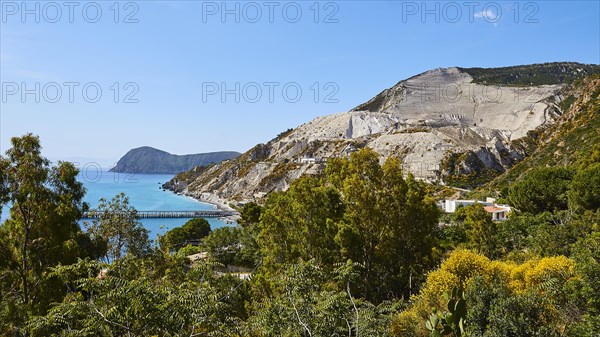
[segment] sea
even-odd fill
[[[167,190],[162,190],[162,184],[170,180],[174,176],[167,174],[139,174],[110,172],[106,169],[97,169],[81,171],[77,179],[82,182],[87,190],[84,200],[93,208],[97,207],[101,198],[109,200],[120,192],[124,192],[128,196],[130,205],[134,207],[139,211],[177,211],[200,210],[217,210],[216,205],[200,202],[190,197],[179,195]],[[140,219],[143,226],[149,230],[151,239],[155,239],[158,234],[163,234],[168,230],[182,225],[190,219],[182,218]],[[210,218],[206,220],[210,223],[212,229],[236,224],[228,224],[224,220],[216,218]],[[9,206],[3,206],[0,223],[9,217]]]

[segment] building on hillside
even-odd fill
[[[443,210],[447,213],[454,213],[459,206],[465,207],[468,206],[478,203],[478,204],[482,204],[484,206],[489,206],[493,205],[493,202],[486,201],[472,200],[445,200],[444,206]]]
[[[486,201],[472,200],[446,200],[441,206],[442,210],[448,213],[454,213],[458,207],[464,207],[469,206],[475,204],[481,204],[486,212],[490,213],[493,221],[503,221],[507,219],[507,215],[511,212],[511,207],[507,205],[496,204],[496,199],[492,198],[486,198]]]
[[[497,205],[496,204],[489,206],[485,206],[484,209],[486,212],[491,213],[493,222],[494,221],[503,221],[507,219],[507,214],[511,211],[511,207],[504,205]]]

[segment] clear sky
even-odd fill
[[[285,129],[297,126],[317,116],[349,110],[403,79],[436,67],[491,67],[559,61],[600,64],[600,1],[470,1],[465,2],[381,1],[307,1],[285,2],[139,1],[123,2],[105,1],[29,2],[1,0],[0,47],[1,66],[0,149],[4,154],[11,137],[31,132],[41,137],[45,155],[53,159],[81,160],[94,159],[109,165],[131,148],[147,145],[178,154],[228,150],[245,151],[260,142],[266,142]]]

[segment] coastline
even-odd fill
[[[234,213],[233,215],[221,218],[227,221],[236,222],[240,218],[239,213],[237,210],[230,206],[230,200],[228,199],[222,198],[211,192],[191,192],[187,190],[187,183],[180,182],[174,177],[162,185],[163,190],[168,191],[174,194],[185,196],[197,202],[208,204],[219,210]]]
[[[213,198],[205,199],[182,190],[164,189],[163,185],[174,177],[169,174],[130,174],[113,172],[109,174],[100,172],[97,177],[92,173],[82,172],[78,175],[78,180],[82,182],[86,190],[85,201],[93,208],[97,207],[99,198],[109,199],[118,193],[123,192],[130,198],[130,204],[139,210],[205,210],[216,209],[231,212],[235,212],[233,216],[228,217],[214,218],[218,223],[230,224],[238,219],[237,212],[227,205],[227,201]],[[3,212],[2,217],[8,216],[8,212]]]
[[[223,211],[234,212],[235,214],[231,216],[223,217],[223,219],[228,220],[235,222],[240,218],[239,212],[230,206],[229,205],[229,200],[221,198],[217,196],[212,193],[206,192],[199,195],[191,194],[193,193],[180,192],[181,194],[200,202],[212,205],[219,210]],[[173,191],[169,192],[177,193]]]

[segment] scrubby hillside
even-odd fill
[[[488,184],[479,189],[480,194],[498,193],[506,194],[505,187],[533,168],[551,166],[571,166],[578,167],[585,166],[589,162],[598,161],[600,157],[600,75],[594,75],[569,85],[564,91],[564,99],[560,104],[565,113],[563,117],[559,119],[557,123],[545,129],[532,133],[528,144],[523,145],[531,154],[526,158]]]
[[[568,62],[563,62],[559,63],[549,63],[521,66],[502,67],[489,69],[485,68],[458,68],[473,77],[473,82],[478,83],[492,85],[505,85],[520,86],[543,85],[559,84],[570,83],[578,79],[600,73],[600,66],[596,65],[590,65]]]

